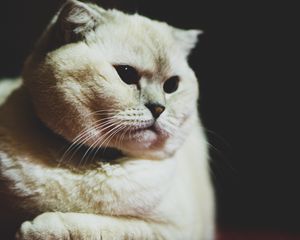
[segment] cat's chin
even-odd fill
[[[129,133],[124,139],[127,143],[135,143],[135,147],[139,147],[139,144],[141,148],[147,148],[153,144],[154,143],[158,141],[159,136],[157,132],[152,128],[147,128],[145,129],[139,130],[135,130]]]
[[[125,136],[122,142],[122,151],[128,152],[132,154],[130,155],[135,155],[135,153],[139,153],[137,154],[140,155],[140,153],[147,153],[147,156],[150,152],[154,152],[162,150],[164,148],[164,144],[166,140],[168,137],[162,130],[154,126],[145,129],[135,130],[131,132]]]

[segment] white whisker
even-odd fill
[[[104,130],[109,127],[109,126],[107,127],[106,126],[110,124],[112,122],[107,121],[102,125],[96,125],[98,123],[102,121],[103,120],[97,120],[91,127],[87,129],[82,131],[77,137],[75,137],[71,144],[68,148],[64,153],[59,162],[60,165],[61,163],[69,153],[69,152],[73,151],[73,148],[77,146],[76,145],[84,139],[85,139],[84,143],[85,141],[86,143],[87,139],[91,139],[94,135],[90,135],[90,133],[94,132],[99,130],[100,126],[101,126],[102,130],[103,130]],[[80,144],[81,147],[84,144]],[[105,128],[103,129],[104,126]],[[72,156],[74,155],[73,153]],[[91,136],[88,136],[89,135]]]
[[[111,125],[107,126],[106,129],[113,127],[112,129],[111,129],[103,135],[97,140],[92,144],[90,145],[88,149],[83,156],[80,161],[79,164],[80,165],[83,160],[93,148],[94,146],[98,145],[99,142],[103,140],[103,138],[104,138],[113,131],[114,131],[117,126],[114,127],[114,126],[115,125],[119,123],[120,121],[118,122],[112,122]],[[106,130],[104,129],[102,129],[100,130]]]
[[[115,132],[112,132],[105,140],[105,141],[100,144],[97,148],[97,149],[94,154],[92,160],[94,159],[100,149],[101,149],[105,142],[107,142],[106,146],[104,148],[104,152],[107,147],[109,143],[116,134],[121,131],[125,128],[126,128],[126,126],[120,125],[121,126],[116,126],[115,130],[114,128]]]

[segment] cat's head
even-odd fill
[[[94,147],[111,147],[119,149],[129,155],[138,157],[163,158],[170,156],[184,140],[192,121],[197,118],[197,109],[198,87],[195,75],[188,65],[187,57],[197,41],[197,36],[200,31],[194,30],[183,30],[172,27],[164,23],[148,19],[137,14],[131,15],[125,14],[116,10],[105,10],[95,5],[88,4],[73,0],[69,0],[59,11],[38,43],[36,48],[26,62],[23,71],[24,82],[29,91],[37,113],[41,120],[54,131],[70,141]]]

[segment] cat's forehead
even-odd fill
[[[176,58],[176,43],[172,35],[172,27],[164,23],[154,21],[138,15],[127,15],[114,11],[112,19],[96,29],[96,38],[93,46],[99,50],[107,60],[114,64],[120,64],[133,65],[141,70],[150,73],[164,73],[166,74],[172,70],[174,58]]]

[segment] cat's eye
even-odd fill
[[[175,92],[178,88],[179,82],[179,78],[178,76],[174,76],[166,80],[163,86],[164,91],[167,93],[171,93]]]
[[[114,66],[118,74],[123,81],[127,84],[137,84],[139,81],[141,77],[138,72],[135,68],[128,65],[116,65]]]

